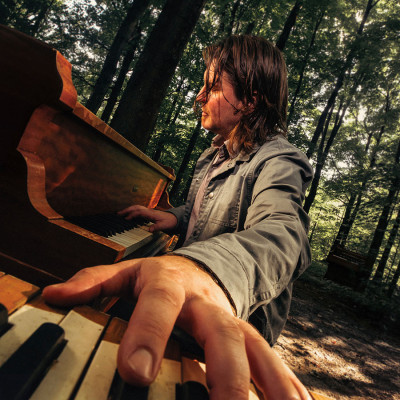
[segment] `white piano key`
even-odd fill
[[[53,364],[40,384],[31,397],[31,400],[40,400],[47,399],[68,400],[70,397],[92,352],[96,345],[107,321],[106,314],[96,313],[99,318],[96,322],[81,313],[82,308],[70,311],[60,325],[65,331],[65,339],[68,341],[64,349],[58,358]]]
[[[0,337],[0,366],[4,363],[35,330],[41,325],[46,322],[56,323],[56,324],[60,322],[64,316],[59,313],[37,308],[31,305],[25,305],[9,317],[9,323],[13,325],[9,330]]]
[[[148,400],[175,400],[175,387],[176,383],[181,383],[181,364],[180,362],[164,358],[162,361],[160,370],[154,382],[149,386]]]

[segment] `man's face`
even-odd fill
[[[202,116],[201,120],[203,128],[207,129],[215,134],[219,134],[224,137],[225,140],[228,139],[230,133],[240,120],[241,114],[238,110],[242,109],[242,102],[238,99],[234,93],[234,88],[226,78],[222,75],[217,83],[213,87],[212,85],[214,74],[213,69],[210,67],[208,79],[210,88],[212,86],[207,99],[203,94],[206,90],[207,71],[205,72],[204,77],[205,84],[198,94],[198,100],[202,107]]]

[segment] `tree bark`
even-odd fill
[[[297,100],[298,95],[299,95],[306,67],[307,67],[309,57],[314,46],[315,41],[317,32],[325,14],[325,8],[321,13],[318,19],[314,28],[310,43],[308,47],[305,55],[303,59],[301,68],[298,81],[296,87],[295,91],[290,103],[290,107],[288,113],[288,125],[293,117],[294,108]]]
[[[241,0],[236,0],[232,7],[229,24],[228,23],[227,36],[232,35],[234,23],[235,21],[237,11],[241,2]]]
[[[34,24],[30,30],[29,34],[33,36],[36,36],[39,31],[41,25],[42,25],[46,18],[47,14],[52,6],[56,0],[52,0],[47,3],[43,4],[36,19]]]
[[[396,268],[396,270],[389,286],[387,294],[388,297],[391,298],[394,292],[397,287],[397,285],[400,275],[400,261]]]
[[[392,228],[387,242],[385,248],[383,252],[376,271],[373,280],[376,282],[381,282],[382,280],[385,269],[389,256],[397,235],[400,223],[400,207],[398,213]]]
[[[332,113],[333,110],[331,110],[327,120],[324,132],[322,137],[320,143],[314,177],[308,195],[305,200],[304,205],[304,210],[308,213],[314,200],[316,195],[320,180],[322,171],[331,147],[338,132],[343,121],[344,116],[347,110],[350,101],[349,99],[345,106],[340,105],[338,109],[336,119],[333,127],[331,131],[327,142],[325,148],[323,148],[325,140],[326,132],[327,131]]]
[[[295,4],[291,10],[288,17],[285,22],[284,27],[276,43],[276,47],[282,51],[283,51],[286,45],[287,41],[294,26],[296,22],[297,17],[300,10],[302,8],[303,2],[302,0],[296,0]]]
[[[351,66],[355,56],[358,41],[362,34],[364,29],[365,24],[368,18],[369,14],[373,7],[377,4],[378,0],[374,4],[373,0],[368,0],[366,8],[364,12],[362,20],[357,31],[355,40],[353,41],[352,45],[341,70],[337,78],[336,83],[324,109],[321,114],[319,119],[308,149],[306,154],[308,158],[312,157],[315,151],[316,146],[323,129],[328,113],[330,109],[334,103],[343,85],[345,76],[347,72]]]
[[[86,104],[86,107],[94,113],[96,113],[100,107],[111,83],[117,68],[118,63],[122,53],[137,26],[139,18],[143,15],[149,3],[149,0],[134,0],[114,39],[106,58],[101,71],[96,81],[91,95]]]
[[[119,71],[118,76],[113,86],[105,107],[101,116],[102,120],[108,123],[122,89],[124,81],[134,58],[135,53],[140,40],[141,34],[141,30],[138,26],[137,34],[133,36],[132,43],[128,45],[129,47],[124,57],[121,67]]]
[[[163,151],[165,147],[165,144],[168,140],[170,136],[171,132],[168,128],[171,125],[175,124],[176,120],[180,113],[182,108],[185,101],[185,96],[183,96],[180,101],[175,111],[172,108],[164,124],[165,127],[157,144],[153,157],[152,157],[154,161],[158,162],[161,157]],[[175,106],[178,99],[178,95],[174,100]],[[187,91],[191,90],[189,87]]]
[[[155,125],[159,109],[180,58],[203,8],[206,0],[167,0],[163,9],[136,64],[135,69],[124,92],[111,124],[111,126],[142,150],[146,148]]]
[[[197,140],[200,134],[201,130],[201,121],[199,120],[194,130],[187,147],[179,169],[176,175],[176,178],[169,194],[171,199],[175,199],[176,196],[185,171],[188,165],[189,161]]]

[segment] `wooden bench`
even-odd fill
[[[364,275],[364,271],[369,268],[369,261],[367,256],[344,248],[344,247],[337,245],[332,248],[327,257],[328,268],[324,277],[324,278],[342,285],[348,286],[357,290],[361,290],[360,284]]]

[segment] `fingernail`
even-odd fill
[[[151,353],[147,349],[143,348],[138,348],[128,359],[128,363],[136,375],[145,379],[146,380],[152,380],[153,376],[152,371],[153,373],[153,357]]]

